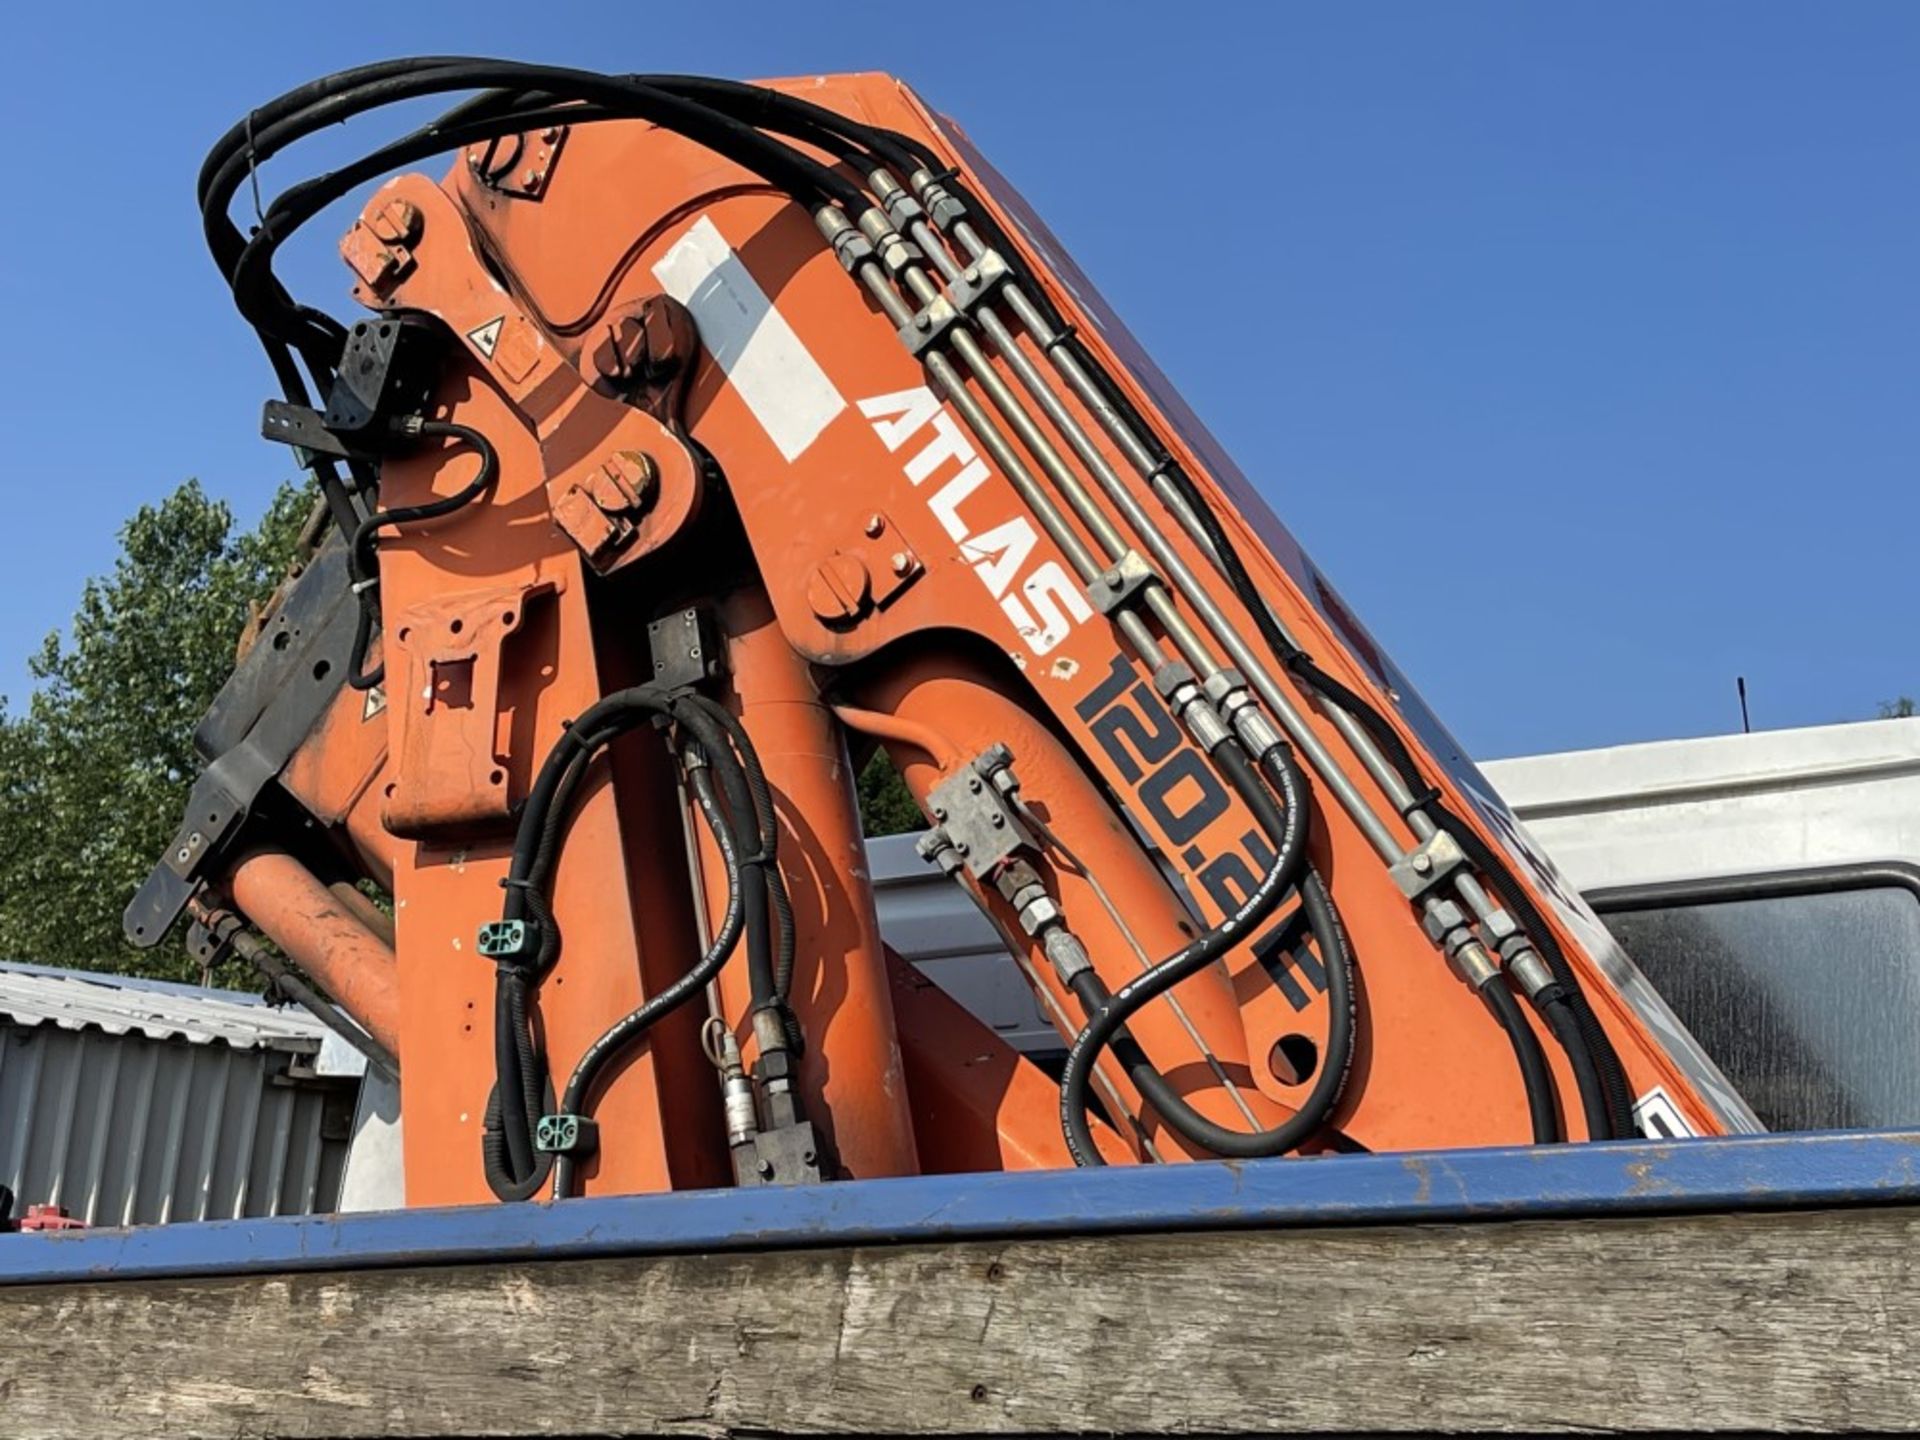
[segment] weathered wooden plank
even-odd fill
[[[0,1431],[19,1436],[283,1435],[314,1436],[583,1433],[882,1432],[1904,1428],[1920,1426],[1920,1208],[1826,1212],[1045,1240],[559,1262],[25,1288],[0,1292]]]

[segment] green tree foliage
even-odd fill
[[[200,978],[177,942],[138,952],[121,939],[121,912],[171,837],[201,763],[192,746],[192,731],[230,671],[251,604],[264,601],[286,572],[311,503],[311,493],[284,485],[256,527],[237,531],[231,510],[190,481],[162,502],[141,509],[121,531],[122,552],[111,573],[87,582],[67,633],[50,635],[29,666],[39,685],[17,713],[0,700],[0,958],[179,979]],[[876,752],[859,776],[859,801],[866,831],[879,836],[921,828],[925,821],[885,753]],[[257,984],[250,972],[217,976],[224,983]]]
[[[1903,695],[1892,700],[1881,702],[1878,708],[1878,718],[1884,719],[1897,718],[1910,718],[1920,712],[1920,708],[1913,697]]]
[[[858,799],[864,832],[870,836],[882,836],[923,829],[927,822],[899,773],[883,750],[876,749],[858,777]]]
[[[44,963],[195,979],[197,971],[176,943],[136,952],[121,939],[121,912],[171,836],[200,767],[191,732],[230,670],[251,603],[264,600],[286,572],[311,501],[308,492],[283,485],[256,528],[236,532],[232,511],[190,481],[161,503],[142,508],[121,531],[122,552],[111,574],[88,581],[67,635],[51,634],[29,666],[39,685],[20,714],[0,706],[0,956]]]

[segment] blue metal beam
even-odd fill
[[[1920,1203],[1920,1132],[1845,1133],[1373,1155],[862,1181],[798,1188],[758,1188],[347,1215],[228,1221],[0,1236],[0,1285],[366,1268],[390,1266],[1047,1236],[1608,1215]]]

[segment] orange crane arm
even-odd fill
[[[276,605],[200,736],[211,763],[178,840],[128,913],[129,935],[152,944],[186,908],[257,923],[361,1026],[398,1042],[409,1204],[1070,1163],[1087,1165],[1628,1135],[1636,1101],[1657,1090],[1702,1134],[1749,1125],[1747,1109],[1536,850],[1317,570],[1007,184],[903,84],[876,74],[748,86],[679,77],[605,77],[499,61],[364,66],[285,96],[217,146],[202,179],[213,251],[284,383],[264,426],[314,465],[336,534]],[[920,851],[988,915],[1063,1041],[1063,1073],[1052,1077],[906,975],[881,941],[860,833],[852,755],[879,745],[930,820]],[[435,126],[283,196],[248,237],[224,211],[252,164],[317,128],[395,99],[478,90]],[[450,149],[446,176],[401,173],[375,190],[341,245],[364,317],[348,327],[290,299],[271,273],[274,247],[337,194]],[[366,879],[392,895],[390,946],[325,887]],[[1435,575],[1436,611],[1460,630],[1499,622]],[[1195,303],[1228,303],[1249,266],[1223,252]],[[1141,207],[1116,196],[1116,217],[1159,245]]]

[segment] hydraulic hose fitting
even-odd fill
[[[786,1028],[777,1006],[766,1003],[752,1013],[752,1029],[755,1041],[762,1056],[777,1051],[783,1052],[789,1049]]]
[[[1448,956],[1456,974],[1474,991],[1483,990],[1497,979],[1500,973],[1499,966],[1479,941],[1469,936],[1456,944],[1449,944]]]
[[[909,184],[913,192],[925,207],[935,227],[946,232],[968,214],[965,205],[941,185],[927,169],[919,168],[909,176]]]
[[[1155,686],[1172,711],[1206,753],[1211,754],[1234,737],[1231,730],[1203,693],[1190,667],[1175,660],[1161,666],[1154,673]]]
[[[1235,732],[1250,755],[1259,758],[1265,756],[1285,738],[1262,710],[1243,673],[1235,668],[1224,668],[1208,676],[1202,684],[1203,693]]]
[[[1044,952],[1062,983],[1070,987],[1075,977],[1094,968],[1084,943],[1066,927],[1062,910],[1036,869],[1024,859],[1014,859],[1001,866],[994,878],[996,887],[1004,899],[1015,909],[1019,923],[1026,934],[1041,940]]]
[[[1499,977],[1499,966],[1470,928],[1464,909],[1452,900],[1430,899],[1425,907],[1421,922],[1429,935],[1442,948],[1455,974],[1473,990],[1480,991]]]
[[[894,228],[902,234],[912,234],[914,225],[926,218],[924,209],[908,190],[884,167],[876,167],[868,176],[870,188],[881,203]]]
[[[850,274],[857,274],[861,265],[875,257],[873,243],[854,226],[837,206],[825,205],[814,212],[814,222],[841,265]]]
[[[861,214],[858,223],[860,232],[873,246],[881,263],[889,274],[897,278],[907,269],[920,265],[924,260],[923,253],[894,229],[884,211],[872,206]]]
[[[1043,950],[1063,985],[1071,988],[1076,977],[1094,968],[1084,943],[1062,924],[1048,929],[1043,939]]]
[[[1504,908],[1495,908],[1481,918],[1481,932],[1497,954],[1513,982],[1530,1001],[1537,1001],[1543,991],[1555,982],[1552,971],[1525,934],[1512,914]]]
[[[1031,863],[1016,859],[1001,866],[995,877],[995,886],[1010,905],[1014,907],[1023,930],[1030,936],[1039,937],[1045,928],[1062,923],[1062,912]]]
[[[1499,951],[1508,974],[1530,1001],[1538,1000],[1543,993],[1556,983],[1551,970],[1525,937],[1515,934],[1500,944]]]

